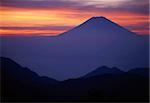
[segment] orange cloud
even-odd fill
[[[63,30],[4,30],[0,29],[0,33],[2,33],[0,35],[3,36],[10,36],[14,35],[23,36],[49,36],[51,33],[51,36],[55,36],[59,34],[59,33],[63,33],[65,31]]]
[[[54,9],[28,9],[24,8],[6,7],[1,7],[0,10],[0,19],[1,17],[0,23],[0,27],[32,27],[51,26],[74,26],[78,25],[88,19],[93,16],[104,16],[121,25],[127,28],[128,29],[132,30],[132,29],[127,27],[132,26],[134,26],[142,24],[149,22],[149,20],[147,16],[134,13],[127,12],[115,11],[110,12],[102,11],[97,11],[99,10],[92,12],[91,10],[90,12],[88,11],[80,12],[82,11],[73,8],[67,9],[68,8],[60,9],[62,10],[56,8]],[[0,35],[36,35],[34,34],[41,35],[57,35],[60,33],[64,32],[66,29],[62,30],[8,30],[10,29],[5,30],[1,29],[0,31]],[[146,32],[144,31],[149,31],[148,30],[140,30],[142,29],[136,30],[135,29],[132,31],[142,34],[144,32],[144,35]]]

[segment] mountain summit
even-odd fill
[[[89,19],[80,25],[84,24],[88,24],[92,25],[93,23],[93,26],[97,26],[101,24],[101,25],[107,23],[115,23],[110,20],[102,16],[99,17],[93,17]]]
[[[118,39],[123,38],[129,37],[131,38],[137,36],[136,34],[128,30],[114,22],[113,22],[110,20],[102,16],[98,17],[93,17],[83,23],[78,26],[74,28],[69,31],[65,32],[65,34],[69,32],[71,34],[69,35],[74,34],[79,35],[77,34],[92,35],[92,33],[94,37],[94,35],[98,36],[95,34],[101,35],[101,37],[104,36],[109,36],[110,38],[110,35],[117,36],[121,37]]]
[[[98,24],[106,22],[104,23],[109,22],[110,22],[110,20],[102,16],[98,17],[93,17],[81,24],[81,25],[84,24],[89,23],[90,25],[90,23],[94,25],[92,26],[96,25],[95,26]]]

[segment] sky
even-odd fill
[[[80,24],[85,21],[94,16],[103,16],[136,33],[140,35],[149,35],[149,0],[1,0],[0,3],[0,36],[4,36],[8,35],[15,36],[52,36],[57,35],[71,29],[72,28]]]

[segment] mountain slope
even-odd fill
[[[87,34],[93,35],[97,35],[92,33],[96,33],[100,33],[98,34],[102,36],[106,35],[104,36],[109,35],[109,36],[112,35],[122,37],[122,36],[124,37],[128,37],[129,35],[130,39],[132,37],[138,37],[138,35],[130,31],[115,23],[104,17],[93,17],[91,18],[78,26],[64,33],[66,34],[64,35],[68,35],[66,33],[70,33],[69,37],[70,36],[73,36],[73,34],[80,35],[80,36],[83,35],[89,36]],[[73,33],[72,35],[70,34]]]
[[[36,73],[27,68],[25,68],[21,66],[12,60],[8,58],[0,57],[1,70],[3,75],[6,76],[11,76],[21,82],[24,81],[22,82],[32,83],[30,82],[36,83],[40,83],[40,79],[43,80],[47,81],[46,80],[48,81],[46,82],[53,82],[54,84],[58,82],[58,81],[55,80],[51,78],[45,77],[41,77]]]
[[[115,67],[111,68],[105,67],[107,66],[104,66],[100,67],[93,71],[89,73],[82,77],[85,78],[89,78],[90,77],[103,75],[108,74],[116,75],[117,74],[123,74],[124,72]]]
[[[36,97],[40,97],[45,96],[46,99],[48,95],[49,97],[50,95],[50,90],[55,84],[59,84],[57,83],[59,82],[53,79],[47,78],[47,80],[46,80],[42,77],[38,76],[35,72],[31,71],[30,69],[21,67],[21,66],[12,60],[8,58],[1,57],[0,59],[1,69],[0,67],[1,75],[2,91],[1,93],[2,101],[9,101],[13,100],[14,101],[18,99],[18,101],[21,101],[26,99],[29,100],[35,100],[39,99]]]

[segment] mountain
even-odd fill
[[[8,58],[2,57],[0,57],[0,61],[1,67],[2,75],[7,76],[11,76],[11,77],[16,79],[21,82],[21,81],[29,83],[31,82],[36,83],[40,83],[40,81],[44,81],[43,80],[48,82],[50,83],[54,83],[54,84],[58,82],[57,80],[51,78],[45,77],[41,77],[36,73],[25,67],[23,67],[18,64],[12,60]]]
[[[24,65],[30,68],[34,71],[41,75],[47,76],[51,76],[59,80],[65,80],[69,78],[75,78],[80,77],[88,73],[94,69],[92,68],[97,68],[101,66],[105,65],[109,67],[114,67],[114,66],[126,71],[130,68],[144,68],[149,66],[149,45],[148,36],[140,36],[132,32],[104,17],[93,17],[80,25],[66,32],[54,37],[34,37],[36,36],[30,37],[1,37],[1,51],[0,55],[11,58],[18,62],[22,65]]]
[[[106,74],[108,75],[93,76],[88,78],[82,79],[72,79],[64,81],[55,87],[55,92],[57,95],[57,97],[62,97],[57,99],[60,100],[69,101],[87,101],[96,102],[100,101],[107,102],[129,102],[137,102],[141,101],[145,102],[148,101],[149,95],[148,90],[149,86],[148,83],[149,79],[147,78],[136,75],[130,74],[114,75],[110,75]]]
[[[144,76],[139,76],[135,74],[129,73],[124,73],[119,75],[115,74],[108,74],[92,76],[87,78],[85,78],[69,79],[64,81],[59,82],[51,78],[43,77],[38,76],[38,75],[29,69],[23,67],[17,63],[12,60],[8,58],[1,57],[0,60],[1,67],[0,70],[2,75],[1,76],[1,94],[2,102],[70,102],[74,101],[81,102],[90,102],[88,101],[95,102],[138,102],[147,102],[149,99],[149,78]],[[108,68],[103,66],[103,70],[108,69]]]
[[[1,69],[0,67],[1,75],[1,81],[2,85],[1,86],[2,91],[1,94],[2,101],[12,101],[10,100],[16,101],[18,98],[18,101],[21,101],[27,99],[28,101],[28,98],[32,100],[37,100],[37,97],[42,97],[42,96],[46,98],[48,94],[49,97],[50,95],[49,93],[51,88],[55,85],[59,83],[59,82],[51,78],[40,77],[39,75],[27,68],[25,68],[19,65],[19,64],[8,58],[1,57],[0,59]]]
[[[123,74],[124,72],[117,68],[116,67],[110,68],[106,66],[101,66],[103,67],[100,67],[93,71],[89,73],[82,77],[84,78],[88,78],[94,76],[98,76],[108,74],[116,75],[117,74]]]
[[[110,39],[118,39],[116,38],[118,35],[119,40],[121,36],[123,39],[123,37],[127,38],[128,37],[132,38],[134,37],[138,37],[138,35],[130,31],[115,23],[104,17],[93,17],[91,18],[78,26],[60,35],[69,35],[70,37],[74,36],[78,36],[77,35],[80,37],[87,35],[85,36],[87,37],[93,35],[95,36],[96,35],[99,37],[113,37],[113,36],[115,37]]]

